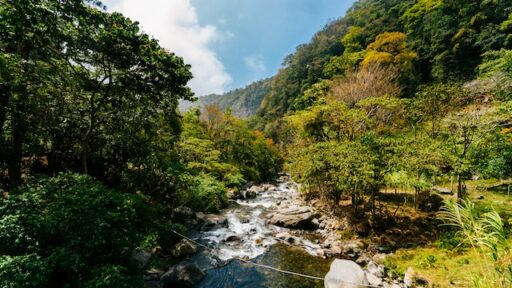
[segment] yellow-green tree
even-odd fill
[[[410,68],[414,60],[418,58],[417,53],[407,48],[407,36],[401,32],[386,32],[377,36],[374,42],[367,47],[367,53],[362,63],[363,66],[367,66],[373,64],[393,65],[401,69],[406,69]]]

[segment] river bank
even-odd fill
[[[303,199],[299,193],[299,186],[286,175],[282,175],[275,183],[250,186],[238,193],[230,193],[230,205],[219,214],[194,213],[186,209],[176,211],[191,229],[191,237],[201,245],[184,240],[178,245],[175,254],[183,260],[177,266],[185,263],[205,272],[193,287],[293,287],[317,287],[323,287],[323,281],[304,279],[255,266],[242,261],[246,261],[322,278],[329,270],[329,266],[333,259],[337,258],[353,260],[365,269],[367,279],[371,285],[382,287],[408,287],[402,280],[387,272],[383,264],[388,252],[385,248],[358,238],[342,239],[341,235],[346,231],[348,224],[345,220],[334,217],[326,210],[322,210]],[[156,281],[157,277],[153,277],[146,287],[170,287],[169,285]],[[200,245],[212,248],[207,249]]]

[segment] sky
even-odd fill
[[[160,45],[184,58],[185,62],[192,65],[192,71],[194,78],[189,84],[197,96],[226,92],[235,88],[244,87],[252,82],[272,76],[276,73],[285,57],[295,51],[295,47],[309,41],[313,35],[330,21],[343,16],[355,0],[143,0],[105,0],[104,3],[110,11],[117,11],[140,23],[144,31],[160,41]]]

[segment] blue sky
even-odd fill
[[[192,66],[192,71],[196,77],[190,84],[198,96],[213,93],[225,92],[234,88],[242,87],[254,81],[274,75],[280,66],[284,57],[293,52],[297,45],[308,42],[315,33],[331,20],[341,17],[352,4],[354,0],[144,0],[109,0],[104,3],[112,10],[118,11],[139,22],[145,31],[161,41],[161,45],[181,56]]]

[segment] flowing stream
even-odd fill
[[[288,204],[293,205],[299,198],[296,184],[292,182],[286,177],[281,177],[277,184],[272,185],[268,184],[261,186],[263,191],[257,194],[256,198],[240,200],[231,203],[221,214],[227,218],[227,225],[198,233],[194,238],[215,250],[209,252],[206,248],[192,259],[203,268],[207,270],[207,277],[195,287],[211,288],[246,287],[324,287],[322,282],[285,274],[244,263],[235,259],[239,258],[285,270],[321,277],[325,276],[329,268],[330,261],[317,256],[317,251],[320,247],[319,235],[312,232],[297,230],[292,231],[288,229],[268,224],[267,220],[271,215]],[[275,236],[283,232],[292,232],[294,236],[293,246]]]

